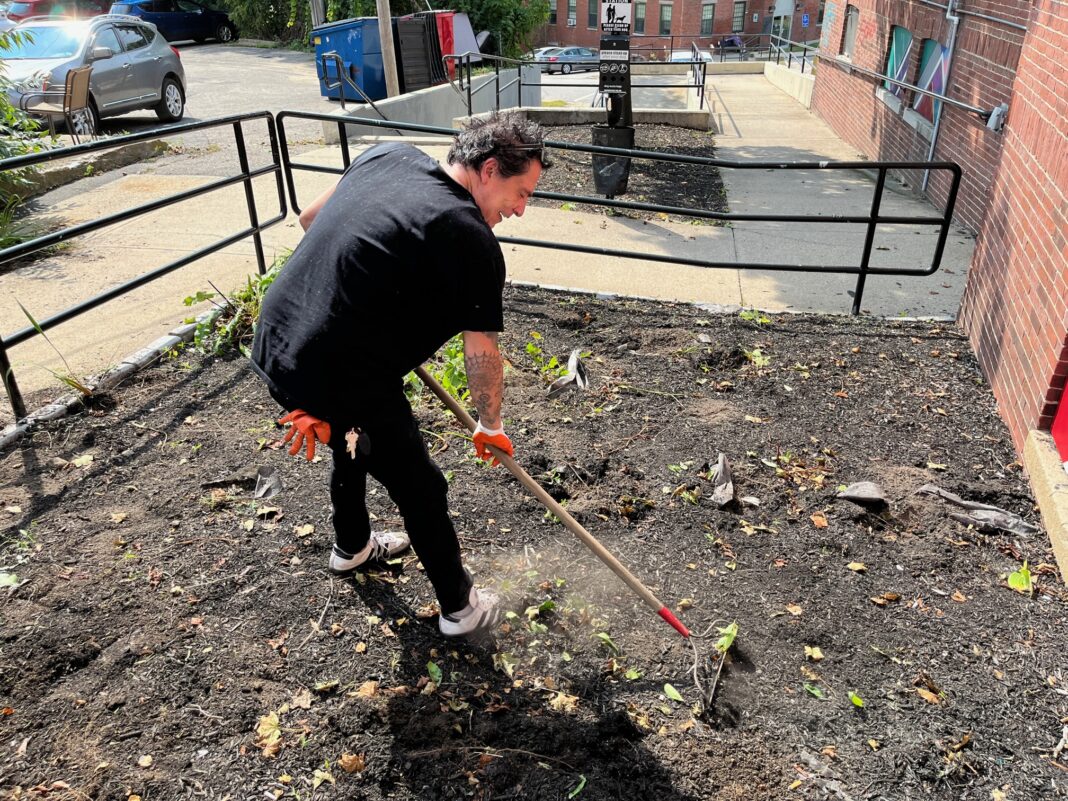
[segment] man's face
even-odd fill
[[[505,217],[522,216],[529,198],[534,191],[543,168],[537,159],[529,161],[526,172],[506,178],[501,176],[499,166],[495,158],[491,158],[482,164],[473,194],[476,202],[486,222],[492,228]]]

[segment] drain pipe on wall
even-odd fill
[[[957,39],[957,35],[960,19],[955,13],[956,0],[949,0],[946,9],[946,19],[950,26],[947,48],[948,52],[946,71],[946,83],[942,93],[949,96],[952,65]],[[943,111],[945,104],[939,102],[935,117],[930,147],[927,156],[927,162],[933,161],[938,140]],[[921,186],[921,192],[927,192],[931,170],[927,169],[924,174]]]

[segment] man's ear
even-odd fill
[[[495,157],[490,157],[483,162],[479,171],[480,177],[483,182],[487,182],[495,175],[499,174],[499,165]]]

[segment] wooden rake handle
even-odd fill
[[[494,455],[514,476],[607,566],[658,615],[685,637],[689,637],[690,633],[671,611],[658,600],[647,587],[624,566],[592,535],[579,523],[521,467],[510,456],[490,444],[489,449]],[[422,367],[418,367],[415,372],[423,382],[473,434],[477,423],[462,406]]]

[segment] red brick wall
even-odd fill
[[[703,49],[710,48],[722,38],[732,33],[734,8],[734,0],[717,0],[713,20],[713,34],[701,35],[702,0],[666,0],[672,4],[672,38],[658,35],[659,27],[660,0],[646,0],[645,36],[632,36],[633,47],[648,48],[662,60],[669,49],[688,50],[692,41]],[[599,0],[576,0],[575,27],[567,27],[567,0],[549,0],[557,4],[557,24],[543,26],[536,36],[536,46],[561,45],[597,46],[601,35],[598,29],[588,27],[588,9],[591,2],[598,6]],[[819,38],[820,32],[817,22],[819,0],[799,0],[792,22],[791,38],[800,41]],[[771,23],[768,8],[775,5],[774,0],[747,0],[744,31],[739,35],[754,36],[764,32]],[[801,28],[803,14],[810,14],[809,28]],[[758,22],[753,22],[753,14],[758,14]]]
[[[930,148],[930,127],[910,126],[905,120],[914,97],[906,90],[901,110],[895,110],[877,97],[878,81],[823,64],[817,73],[812,106],[840,136],[872,160],[926,161]],[[1004,25],[965,15],[960,24],[950,72],[948,96],[987,111],[1008,101],[1025,32]],[[955,211],[956,220],[975,232],[981,226],[1004,136],[986,128],[984,119],[975,114],[944,104],[934,160],[957,161],[965,171]],[[881,73],[886,68],[892,26],[905,26],[913,35],[912,59],[907,80],[911,83],[918,81],[923,39],[932,38],[948,46],[949,26],[941,10],[912,1],[888,0],[853,0],[861,14],[852,64]],[[836,56],[841,48],[846,5],[845,0],[828,0],[820,51]],[[1027,24],[1028,0],[1002,1],[969,0],[968,10]],[[927,193],[938,206],[945,201],[949,173],[932,173]],[[923,172],[902,176],[911,186],[919,187]]]
[[[1001,158],[994,175],[988,210],[978,240],[961,311],[961,321],[969,335],[984,372],[990,382],[1018,449],[1022,448],[1028,429],[1049,429],[1068,376],[1068,91],[1062,57],[1068,50],[1068,2],[1064,0],[1036,0],[1013,87]]]

